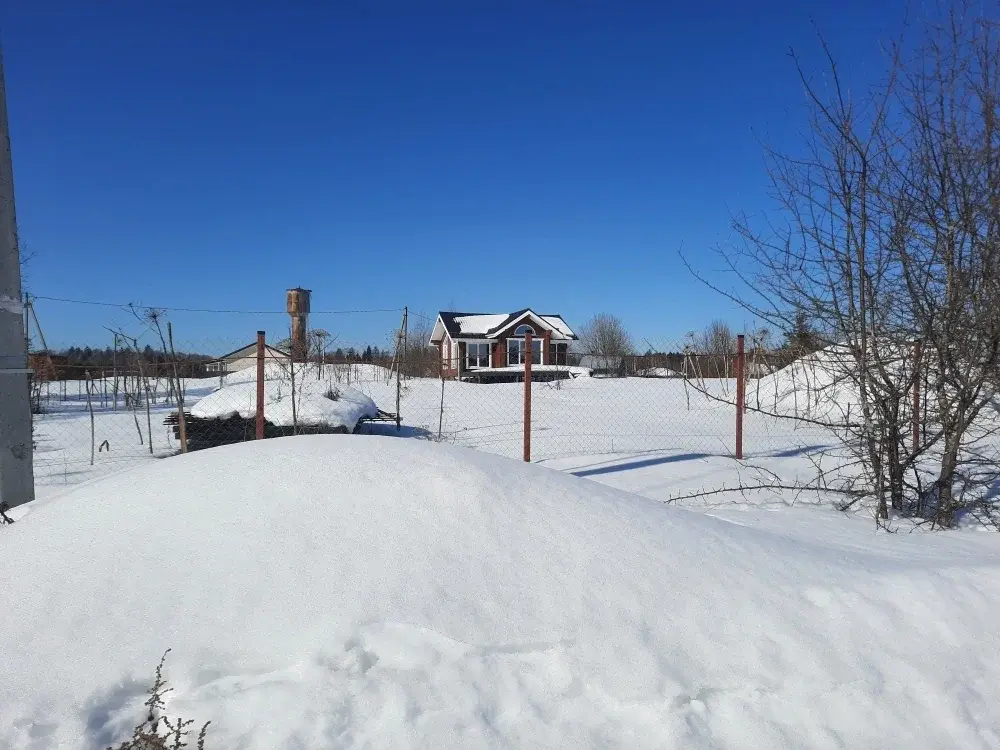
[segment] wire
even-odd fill
[[[183,312],[257,315],[269,314],[288,315],[287,311],[264,310],[244,310],[171,307],[130,303],[119,303],[78,300],[37,295],[32,294],[29,299],[75,304],[80,304],[127,309],[133,308],[144,309],[155,309],[170,312]],[[384,308],[382,309],[365,309],[322,311],[311,311],[309,315],[359,314],[374,313],[402,312],[404,308]]]

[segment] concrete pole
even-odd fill
[[[31,419],[27,353],[23,315],[19,251],[14,200],[13,174],[2,58],[0,55],[0,173],[0,503],[15,507],[34,499]]]

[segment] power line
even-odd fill
[[[174,312],[209,313],[218,314],[273,315],[288,315],[287,311],[265,310],[240,310],[172,307],[131,303],[119,303],[69,299],[31,294],[32,299],[74,304],[78,304],[117,308],[125,310],[132,309],[152,309]],[[309,315],[367,314],[372,313],[379,313],[402,312],[403,308],[384,308],[380,309],[364,309],[321,311],[312,311]]]

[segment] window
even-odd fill
[[[222,371],[222,361],[215,361],[213,362],[208,362],[205,366],[206,372],[218,372]]]
[[[568,363],[568,344],[564,343],[557,343],[552,345],[551,358],[550,364],[566,366]]]
[[[489,368],[489,354],[490,344],[485,343],[468,343],[466,346],[466,364],[467,368]]]
[[[536,333],[532,326],[525,324],[518,326],[513,335],[516,336],[524,336],[528,333],[531,333],[535,337]]]
[[[515,339],[508,339],[507,345],[508,349],[508,366],[524,365],[525,340],[522,338]],[[541,364],[542,346],[542,339],[532,339],[532,364]]]

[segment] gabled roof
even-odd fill
[[[574,340],[578,338],[562,317],[556,314],[540,315],[528,308],[511,313],[475,313],[444,311],[440,312],[431,337],[431,344],[443,339],[445,331],[452,339],[489,339],[500,333],[522,319],[530,319],[550,331],[552,340]]]
[[[253,352],[256,352],[257,342],[255,341],[247,345],[223,355],[211,361],[221,361],[229,358],[235,355]],[[265,349],[270,351],[283,357],[291,357],[290,352],[280,348],[265,344]]]

